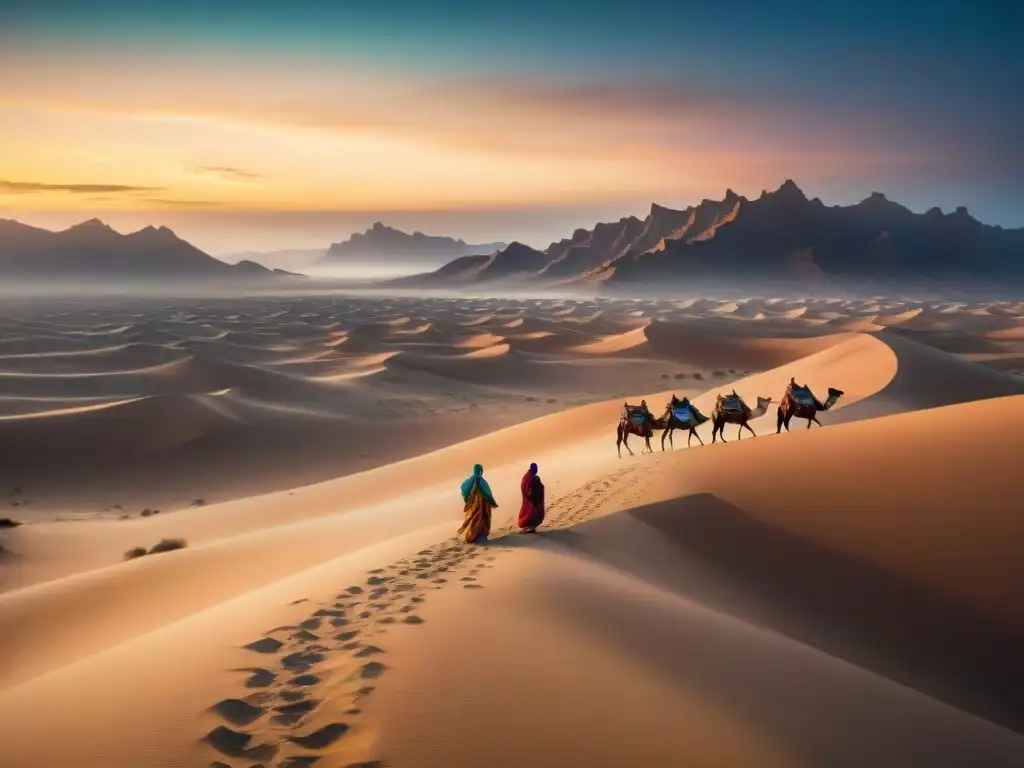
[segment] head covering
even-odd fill
[[[491,490],[488,483],[483,477],[483,467],[480,463],[473,466],[473,474],[464,480],[461,486],[461,492],[464,500],[468,500],[470,494],[475,484],[491,504],[495,504]]]
[[[536,463],[531,463],[529,469],[530,473],[535,474],[537,474],[538,470],[538,468]]]

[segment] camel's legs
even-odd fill
[[[668,430],[668,433],[670,445],[671,449],[674,450],[674,441],[673,436],[674,428]]]
[[[781,405],[777,410],[777,434],[781,433],[783,425],[785,418]]]
[[[650,443],[650,436],[646,435],[644,438],[645,442],[645,448],[642,452],[642,456],[646,453],[654,453]]]
[[[742,429],[745,428],[750,431],[751,434],[756,437],[756,434],[752,428],[747,422],[743,422],[740,426],[740,434],[742,434]]]
[[[789,426],[792,416],[792,411],[786,414],[783,424],[787,432],[791,430]]]
[[[813,422],[818,424],[819,426],[823,426],[819,420],[817,419],[816,414],[812,417]]]
[[[619,458],[621,458],[621,447],[624,445],[632,456],[634,455],[628,444],[628,430],[624,429],[622,425],[620,424],[617,429],[617,447]]]
[[[689,448],[692,437],[696,436],[701,446],[704,445],[700,437],[695,428],[691,428],[689,433],[687,447]]]

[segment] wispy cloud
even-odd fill
[[[256,173],[229,166],[199,166],[192,169],[195,173],[203,175],[213,176],[235,180],[242,180],[247,181],[265,178],[263,174]]]
[[[91,183],[81,184],[58,184],[29,181],[12,181],[0,179],[0,193],[23,194],[27,195],[51,192],[61,192],[87,195],[161,191],[162,187]]]
[[[223,207],[224,203],[219,201],[200,199],[181,199],[159,198],[145,198],[143,202],[165,207],[177,207],[193,209]]]

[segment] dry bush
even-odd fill
[[[151,547],[148,554],[152,554],[172,551],[182,549],[187,546],[187,542],[183,539],[163,539]]]
[[[182,549],[188,545],[185,539],[163,539],[148,550],[143,547],[135,547],[127,551],[123,557],[127,560],[134,559],[148,555],[172,551]]]

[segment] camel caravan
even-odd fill
[[[666,436],[674,450],[672,435],[675,430],[684,430],[688,433],[687,448],[695,436],[702,447],[703,442],[695,429],[709,420],[688,398],[678,399],[674,394],[661,417],[656,417],[648,408],[645,400],[638,405],[625,404],[617,429],[617,450],[621,458],[621,448],[625,446],[630,455],[634,455],[628,444],[629,435],[641,436],[646,443],[642,453],[654,452],[649,441],[655,431],[662,431],[661,446],[664,452]],[[814,422],[823,427],[816,413],[830,410],[845,393],[841,390],[829,387],[827,399],[823,402],[817,399],[809,387],[798,385],[792,377],[777,407],[777,434],[784,428],[788,431],[791,418],[807,419],[809,429]],[[752,409],[734,389],[730,394],[718,395],[710,417],[713,425],[712,444],[720,438],[725,443],[724,429],[726,424],[738,424],[737,439],[741,439],[744,428],[757,437],[749,422],[766,414],[770,405],[774,402],[771,398],[757,397],[757,405]]]

